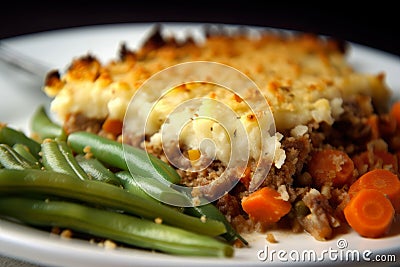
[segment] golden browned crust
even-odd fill
[[[299,124],[306,124],[313,120],[318,122],[325,121],[331,124],[340,112],[337,100],[341,101],[350,95],[359,94],[366,94],[372,97],[376,106],[385,107],[390,95],[382,73],[374,74],[363,74],[355,72],[345,59],[346,43],[330,38],[325,38],[311,34],[261,31],[253,35],[248,31],[239,28],[235,31],[227,31],[223,28],[213,27],[205,29],[206,39],[202,42],[195,42],[192,37],[180,40],[172,36],[164,36],[158,25],[138,50],[130,50],[125,43],[121,45],[118,59],[104,65],[92,55],[86,55],[72,61],[66,73],[61,77],[51,74],[46,82],[45,90],[48,95],[55,98],[52,108],[63,121],[70,112],[79,112],[90,118],[105,119],[109,116],[115,119],[123,120],[123,114],[110,109],[97,113],[89,110],[89,106],[98,104],[98,99],[92,98],[93,103],[77,99],[72,103],[61,98],[72,97],[84,82],[86,87],[95,87],[108,96],[108,101],[126,97],[125,88],[130,91],[129,97],[153,74],[170,66],[184,62],[201,60],[218,62],[229,65],[240,70],[254,80],[267,99],[274,113],[278,130],[291,128]]]

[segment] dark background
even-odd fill
[[[311,4],[304,1],[299,1],[291,3],[286,1],[255,1],[251,0],[231,1],[170,1],[156,2],[147,0],[135,1],[114,1],[100,2],[83,0],[79,1],[18,1],[8,0],[6,5],[1,7],[0,24],[0,39],[28,33],[90,25],[136,22],[202,22],[238,24],[264,26],[303,31],[327,35],[340,39],[355,42],[382,50],[400,56],[400,11],[395,6],[395,1],[391,4],[381,1],[363,1],[357,4],[351,2],[323,1]]]

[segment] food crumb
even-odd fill
[[[271,243],[278,243],[278,242],[275,237],[274,234],[270,233],[267,233],[266,240]]]
[[[282,185],[278,187],[278,193],[280,194],[280,198],[285,201],[288,201],[289,199],[289,192],[288,194],[287,189],[285,185]]]
[[[62,238],[71,238],[73,234],[71,230],[67,229],[66,229],[62,231],[60,235]]]
[[[192,198],[192,202],[194,206],[199,206],[201,203],[200,198],[196,196],[197,197]]]
[[[200,218],[201,222],[205,223],[207,219],[205,215],[202,215]]]
[[[104,248],[107,249],[115,249],[117,247],[116,243],[108,239],[104,241]]]
[[[91,147],[89,146],[85,146],[83,150],[84,153],[90,153],[91,151]]]
[[[308,131],[308,127],[304,125],[298,125],[294,127],[290,132],[291,136],[294,137],[300,137],[307,133]]]
[[[52,226],[51,233],[55,234],[59,235],[57,234],[60,234],[61,231],[59,227],[55,226],[53,228]]]
[[[233,244],[234,247],[237,248],[243,248],[245,246],[243,242],[241,241],[242,240],[236,239]]]
[[[156,218],[155,218],[154,222],[157,224],[162,224],[162,219],[158,217]]]
[[[36,133],[32,133],[30,136],[32,140],[33,139],[39,142],[41,142],[41,140],[40,136]],[[0,127],[1,129],[1,124]]]
[[[91,148],[90,146],[86,146],[83,148],[83,152],[85,153],[84,157],[87,159],[89,159],[93,157],[93,153],[91,152]]]

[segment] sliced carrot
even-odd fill
[[[353,182],[349,188],[348,193],[350,198],[353,198],[360,190],[361,192],[362,186],[361,188],[360,181],[361,183],[360,179],[357,179],[354,183]]]
[[[351,185],[348,192],[351,198],[353,198],[363,189],[374,189],[379,191],[385,195],[391,202],[397,213],[400,213],[400,181],[397,175],[388,170],[384,169],[375,169],[364,174],[355,182]]]
[[[352,198],[344,209],[344,215],[349,225],[358,233],[362,236],[370,238],[376,238],[384,236],[390,229],[394,218],[394,209],[391,203],[382,192],[374,189],[362,189],[356,196]]]
[[[282,199],[280,193],[273,189],[268,187],[264,187],[248,195],[242,199],[242,206],[243,210],[247,213],[252,220],[263,223],[270,224],[277,222],[285,215],[291,210],[291,203]]]
[[[390,110],[390,114],[394,117],[398,127],[400,126],[400,101],[395,102],[393,105],[392,105]]]
[[[340,150],[330,149],[326,149],[324,150],[316,151],[312,154],[310,162],[308,166],[308,170],[313,179],[315,185],[319,187],[323,186],[324,184],[331,183],[335,187],[340,187],[346,184],[350,184],[353,178],[354,164],[351,158],[344,152]]]
[[[378,168],[391,167],[396,173],[398,170],[398,161],[397,156],[389,152],[382,150],[378,150],[371,152],[365,151],[353,157],[353,161],[355,166],[361,173]]]
[[[103,124],[102,127],[103,130],[116,136],[120,135],[122,132],[123,127],[123,123],[121,120],[115,119],[107,118]]]

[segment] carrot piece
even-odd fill
[[[377,115],[371,115],[367,120],[366,124],[370,127],[371,131],[371,139],[378,139],[380,137],[379,124],[379,119]]]
[[[370,238],[376,238],[381,237],[389,231],[394,219],[394,209],[390,201],[386,198],[382,192],[374,189],[362,189],[356,196],[351,199],[344,209],[344,214],[348,223],[356,232],[362,236]]]
[[[194,161],[198,160],[201,156],[201,152],[197,149],[191,149],[189,150],[188,151],[188,157],[190,161]]]
[[[117,119],[115,119],[107,118],[103,124],[102,127],[103,130],[116,136],[122,134],[123,122]]]
[[[379,125],[379,130],[380,136],[387,137],[392,135],[395,134],[397,126],[397,123],[395,118],[392,114],[388,113],[387,114],[383,114],[379,116],[379,121],[378,119]]]
[[[359,173],[359,174],[363,174],[369,170],[371,166],[370,167],[369,151],[365,151],[352,157],[355,169],[357,169]],[[371,153],[371,157],[373,157],[372,155]]]
[[[354,164],[351,158],[344,152],[340,150],[330,149],[323,150],[312,152],[311,160],[308,166],[308,170],[314,181],[315,185],[320,187],[327,183],[331,183],[335,187],[340,187],[346,184],[350,184],[352,181],[354,168]]]
[[[382,167],[390,165],[391,166],[396,173],[398,170],[398,163],[397,159],[395,155],[389,152],[385,151],[378,151],[380,150],[374,152],[374,153],[378,160],[380,160],[382,163]]]
[[[243,210],[247,213],[252,220],[263,223],[270,224],[277,222],[285,215],[291,210],[291,203],[282,199],[280,193],[273,189],[272,188],[264,187],[252,193],[248,196],[242,199],[242,206]]]
[[[397,102],[393,103],[390,109],[390,114],[394,117],[397,124],[397,128],[398,127],[400,126],[400,101],[395,101]]]
[[[361,180],[359,179],[357,179],[354,183],[353,182],[349,188],[348,193],[348,194],[350,198],[352,198],[360,191],[361,191],[362,188],[360,184]]]
[[[397,213],[400,213],[400,181],[397,175],[388,170],[384,169],[375,169],[364,174],[355,182],[351,185],[348,192],[351,198],[353,198],[363,189],[374,189],[379,191],[385,195],[391,202]]]
[[[247,166],[244,171],[240,179],[240,181],[248,190],[251,180],[251,167]]]
[[[389,152],[381,150],[377,150],[372,152],[368,151],[365,151],[353,157],[353,161],[355,166],[355,168],[359,170],[359,172],[363,173],[367,171],[379,168],[379,169],[384,168],[391,167],[394,172],[397,172],[399,164],[398,161],[397,156]]]

